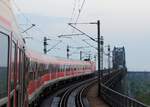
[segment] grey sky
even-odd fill
[[[125,46],[126,52],[127,61],[127,65],[130,70],[150,70],[150,46],[149,48],[150,42],[150,32],[149,28],[150,24],[150,5],[149,7],[150,1],[148,0],[86,0],[83,10],[80,17],[79,22],[91,22],[95,21],[99,19],[101,20],[101,33],[105,39],[105,44],[111,44],[111,46]],[[69,28],[64,31],[64,28],[66,28],[66,24],[69,20],[73,9],[74,3],[76,1],[81,2],[76,4],[77,7],[81,5],[82,0],[25,0],[15,0],[17,4],[25,14],[29,17],[32,22],[37,24],[47,33],[51,35],[56,39],[56,35],[62,34],[62,32],[66,33],[70,33],[72,31]],[[65,43],[62,43],[58,48],[62,48],[62,51],[58,50],[54,50],[49,54],[59,56],[65,56],[65,48],[67,44],[74,45],[86,45],[81,42],[81,38],[77,37],[71,40],[64,39]],[[32,49],[35,46],[41,47],[35,50],[42,50],[40,39],[44,36],[38,33],[35,35],[31,30],[30,34],[36,37],[40,41],[36,41],[28,40],[28,43]],[[96,26],[90,26],[84,25],[86,26],[78,26],[83,30],[88,33],[96,37]],[[19,19],[21,23],[26,23],[20,15]],[[57,43],[57,40],[50,43],[51,47],[54,42]],[[92,41],[91,43],[97,46]],[[76,14],[78,12],[76,9]],[[79,55],[74,55],[75,57]]]

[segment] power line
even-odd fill
[[[75,16],[75,12],[77,3],[77,0],[74,0],[74,4],[71,17],[69,22],[71,22]]]
[[[33,24],[31,20],[22,12],[20,8],[16,3],[14,0],[13,1],[13,3],[18,12],[23,16],[27,23],[28,26],[29,22],[31,24]],[[38,24],[36,24],[35,29],[36,31],[40,32],[43,36],[47,35],[49,34],[47,34],[40,28]]]
[[[75,15],[76,11],[75,13],[77,5],[77,0],[74,0],[73,7],[70,19],[67,24],[67,26],[66,26],[61,34],[62,35],[64,35],[65,30],[69,28],[68,23],[74,22],[73,21],[74,17],[75,19]]]
[[[77,16],[77,19],[75,21],[75,27],[76,25],[76,24],[78,21],[83,8],[85,3],[85,0],[83,0],[82,5],[81,3],[81,7],[79,7],[78,12],[79,12]],[[72,32],[73,34],[74,32],[74,28]]]
[[[21,15],[23,16],[27,23],[26,24],[26,25],[31,24],[32,24],[32,22],[21,10],[14,0],[13,1],[14,5],[17,10],[20,14]],[[39,32],[42,36],[46,36],[51,37],[43,31],[39,26],[40,25],[35,24],[37,25],[33,28],[35,29],[31,31],[35,33]],[[33,40],[37,41],[42,43],[43,41],[40,40],[35,37],[33,37]],[[25,34],[31,37],[32,36],[28,34],[30,33],[27,33]],[[52,40],[57,41],[59,40],[52,39]],[[34,32],[34,30],[35,30],[35,31]]]
[[[27,23],[28,25],[28,23],[33,24],[31,22],[25,14],[21,11],[20,7],[16,4],[15,0],[13,0],[13,3],[18,12],[23,16]]]
[[[94,46],[89,43],[85,40],[83,38],[82,42],[83,41],[90,46],[97,50],[97,47]]]
[[[76,20],[75,23],[77,23],[79,18],[84,6],[85,2],[85,0],[83,0],[81,7],[80,9],[79,7],[79,12]]]
[[[76,1],[78,0],[74,0],[73,8],[70,20],[69,22],[73,21],[74,17],[75,19],[76,14],[76,10],[78,10],[79,10],[78,17],[77,15],[76,24],[79,18],[85,3],[85,0],[83,0],[81,7],[80,6],[80,0]],[[28,24],[33,24],[31,20],[23,13],[19,7],[15,2],[14,0],[13,0],[14,6],[15,6],[17,10],[20,14],[21,15],[23,16],[27,23]],[[49,35],[45,33],[39,26],[35,26],[35,29],[33,29],[41,33],[43,37],[44,36],[48,36]],[[77,2],[79,4],[78,7],[78,9],[77,8]]]
[[[77,23],[79,19],[81,13],[83,9],[85,2],[85,0],[83,0],[83,1],[82,3],[80,8],[80,0],[78,0],[78,14],[76,20],[75,18],[75,23]],[[76,10],[77,4],[77,0],[74,0],[74,4],[71,18],[69,22],[69,23],[72,22],[75,17],[75,15],[74,15]],[[74,32],[74,28],[72,32],[73,34]],[[63,35],[65,30],[64,30],[62,34]],[[67,27],[65,29],[69,28],[68,27],[68,24]]]

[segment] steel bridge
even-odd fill
[[[101,89],[99,90],[101,94],[100,94],[104,101],[112,107],[149,107],[149,106],[142,103],[138,101],[137,100],[130,97],[122,94],[114,90],[113,89],[113,88],[117,82],[121,80],[123,76],[127,73],[126,69],[122,69],[114,71],[109,75],[107,75],[102,78]]]
[[[125,48],[123,47],[114,47],[113,52],[112,60],[113,66],[113,70],[109,70],[112,72],[108,74],[110,75],[108,75],[102,76],[101,83],[99,83],[101,88],[98,90],[100,93],[100,97],[108,104],[110,105],[108,106],[115,107],[150,107],[134,99],[129,97],[129,96],[124,95],[114,90],[113,89],[119,80],[120,82],[122,78],[122,77],[126,75],[127,71],[126,65],[125,54]],[[108,72],[106,71],[101,71],[104,72]]]

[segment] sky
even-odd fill
[[[95,22],[100,19],[101,23],[101,35],[104,36],[105,44],[106,45],[110,44],[112,49],[115,46],[121,47],[124,46],[126,51],[126,60],[127,66],[129,70],[139,70],[137,71],[144,70],[150,70],[150,40],[150,32],[149,28],[150,24],[150,5],[149,7],[150,1],[148,0],[85,0],[85,3],[81,12],[78,22]],[[58,43],[60,39],[63,41],[54,49],[48,55],[55,56],[66,57],[66,46],[69,45],[73,47],[84,46],[88,46],[81,39],[89,39],[84,36],[76,36],[72,38],[68,39],[64,38],[59,39],[57,36],[63,34],[70,34],[74,31],[67,25],[68,22],[75,22],[75,18],[76,19],[83,0],[24,0],[14,0],[16,5],[18,6],[21,11],[21,13],[17,11],[16,6],[14,6],[14,10],[21,28],[24,29],[28,27],[31,23],[35,23],[38,28],[34,28],[27,33],[32,36],[34,40],[27,40],[27,46],[33,50],[37,51],[42,52],[43,47],[42,46],[43,36],[47,36],[51,39],[53,39],[49,41],[49,48],[53,47],[53,45]],[[95,25],[77,25],[78,28],[95,38],[97,37],[97,30]],[[78,53],[72,55],[71,58],[79,58],[79,50],[70,49],[71,53]],[[96,50],[91,48],[82,50],[93,55],[96,54]],[[96,47],[96,43],[89,40],[87,41]],[[108,60],[104,56],[104,65],[107,65],[106,61]],[[27,17],[28,19],[24,18],[23,16]],[[75,31],[73,33],[80,33]],[[73,18],[71,21],[71,17]],[[40,32],[37,31],[40,30]]]

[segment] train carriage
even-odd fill
[[[57,82],[57,81],[88,74],[92,73],[92,71],[95,71],[95,63],[91,62],[82,61],[70,60],[60,58],[56,58],[47,56],[30,51],[26,49],[24,41],[22,35],[19,30],[19,28],[12,10],[11,7],[10,0],[0,0],[0,54],[0,107],[28,107],[30,103],[36,99],[43,90],[53,82]]]
[[[36,53],[28,50],[27,52],[26,50],[26,55],[29,60],[29,68],[28,75],[29,79],[28,80],[28,84],[27,89],[29,98],[29,102],[32,103],[33,100],[42,93],[45,87],[46,86],[50,86],[46,84],[52,83],[55,83],[61,80],[62,81],[63,79],[70,78],[78,76],[83,75],[90,73],[95,70],[91,67],[95,66],[93,62],[82,61],[70,60],[66,60],[66,59],[50,57],[45,55]]]
[[[8,0],[0,0],[0,43],[0,106],[9,107],[21,107],[23,104],[26,94],[24,91],[25,87],[24,79],[25,75],[25,57],[24,42],[21,35],[20,31],[18,30],[19,28],[16,21],[15,17],[11,9],[10,1]]]

